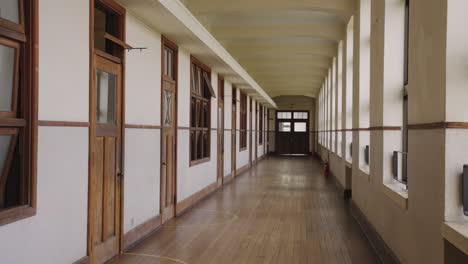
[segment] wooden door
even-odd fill
[[[176,151],[177,147],[176,132],[176,121],[177,85],[176,81],[177,77],[177,51],[172,43],[172,46],[168,40],[163,39],[163,64],[162,62],[163,70],[161,108],[162,131],[161,132],[161,194],[160,198],[161,214],[161,218],[163,223],[175,216],[176,190]]]
[[[277,120],[276,124],[275,147],[277,154],[309,154],[309,119],[307,111],[278,111],[276,120]]]
[[[89,188],[89,253],[91,263],[102,263],[119,253],[121,230],[120,216],[121,204],[122,158],[121,147],[122,130],[121,97],[122,93],[121,82],[121,65],[95,55],[95,65],[91,98],[91,114],[90,152],[91,168]]]
[[[236,123],[237,117],[236,112],[237,114],[236,95],[236,91],[237,90],[233,89],[233,93],[232,98],[233,96],[232,111],[232,120],[231,145],[231,173],[232,177],[236,177],[236,154],[237,150],[236,148],[237,144],[236,140],[237,136],[237,128]]]
[[[224,80],[219,77],[218,84],[218,120],[217,139],[218,145],[217,149],[218,153],[217,177],[217,182],[218,186],[223,185],[224,173]]]

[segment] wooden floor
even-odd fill
[[[255,167],[235,179],[221,190],[201,202],[182,216],[160,228],[158,231],[126,253],[114,259],[110,263],[154,264],[159,263],[198,263],[202,264],[253,263],[279,263],[283,264],[302,263],[332,264],[337,263],[379,263],[370,246],[351,215],[346,204],[332,182],[325,181],[318,161],[303,157],[271,157],[262,161]]]

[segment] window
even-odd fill
[[[264,112],[264,107],[259,105],[259,144],[262,145],[263,143],[263,124],[264,116],[263,118]]]
[[[308,119],[308,112],[294,112],[294,119]],[[290,112],[289,115],[290,117]]]
[[[292,115],[291,112],[277,112],[277,118],[280,119],[292,119]]]
[[[122,41],[123,37],[123,20],[122,15],[118,13],[109,5],[105,5],[100,1],[95,1],[94,16],[94,38],[95,52],[99,55],[116,62],[120,62],[123,50],[127,45]]]
[[[34,9],[37,5],[37,1],[14,1],[1,1],[0,6],[0,226],[35,214],[35,173],[34,168],[36,144],[34,140],[37,131],[35,124],[37,120],[34,106],[37,101],[36,89],[37,85],[37,79],[35,73],[37,62],[34,55],[34,42],[38,39],[32,25],[37,23]]]
[[[204,65],[194,58],[192,56],[191,69],[191,85],[190,128],[190,159],[192,164],[209,160],[210,156],[210,144],[211,106],[211,97],[215,96],[211,83],[210,76],[210,70]]]
[[[240,150],[245,150],[247,147],[247,96],[243,93],[241,93],[240,96]]]

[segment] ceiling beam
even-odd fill
[[[249,25],[223,26],[212,26],[211,31],[216,38],[223,42],[235,39],[237,40],[242,39],[249,39],[253,38],[258,39],[276,39],[283,40],[298,37],[312,37],[332,41],[338,41],[344,37],[345,27],[337,23],[314,23],[316,24],[286,25],[278,25],[274,24],[270,25]]]
[[[241,60],[246,57],[249,57],[253,55],[261,57],[267,57],[267,58],[273,54],[280,54],[292,56],[301,56],[299,57],[308,56],[319,55],[327,57],[332,57],[336,56],[337,52],[337,45],[321,44],[312,44],[308,45],[300,44],[285,44],[278,45],[271,43],[261,45],[249,44],[236,45],[232,43],[226,45],[227,50],[235,57]]]
[[[187,5],[194,14],[200,15],[212,13],[229,12],[235,13],[252,11],[255,12],[262,12],[278,10],[298,10],[319,11],[337,14],[346,14],[348,15],[353,13],[355,9],[355,1],[351,0],[270,0],[234,0],[186,0]]]

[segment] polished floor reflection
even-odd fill
[[[124,254],[114,259],[110,263],[154,264],[159,263],[198,263],[202,264],[255,263],[313,263],[322,264],[356,263],[360,264],[379,263],[369,244],[350,214],[347,204],[343,200],[332,182],[326,181],[321,173],[321,168],[318,162],[308,157],[283,157],[268,157],[249,171],[239,176],[221,190],[201,202],[182,216],[166,224],[148,238]]]

